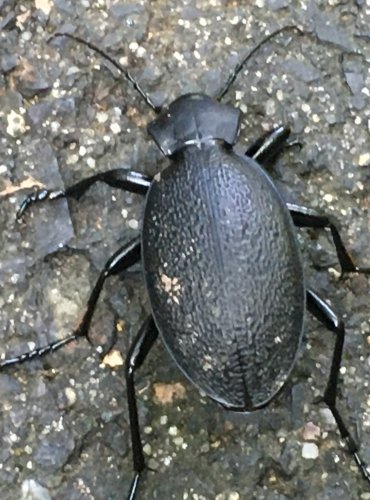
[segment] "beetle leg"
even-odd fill
[[[80,181],[64,190],[57,190],[39,189],[27,196],[21,204],[17,214],[17,219],[21,218],[30,205],[47,200],[53,200],[61,198],[74,198],[78,200],[91,186],[97,182],[103,182],[112,187],[140,194],[146,194],[151,182],[151,178],[139,172],[131,171],[121,168],[111,170],[96,174]]]
[[[140,432],[134,384],[134,375],[136,371],[142,364],[158,336],[158,331],[151,316],[146,319],[146,320],[130,347],[125,364],[125,375],[127,387],[127,391],[129,414],[133,459],[134,471],[134,477],[131,482],[128,500],[133,500],[136,495],[139,481],[142,473],[146,467],[145,462]]]
[[[267,163],[280,153],[283,148],[287,145],[287,141],[290,135],[290,126],[280,126],[275,129],[266,133],[252,144],[248,149],[245,154],[261,164]]]
[[[294,224],[298,227],[323,228],[329,228],[331,232],[336,251],[341,268],[342,274],[352,272],[366,274],[370,274],[370,268],[363,268],[356,265],[345,247],[338,230],[334,223],[327,216],[318,214],[315,210],[305,207],[289,203],[285,203],[290,212],[293,219]]]
[[[347,428],[336,406],[337,389],[338,381],[338,376],[340,371],[345,333],[344,323],[337,316],[330,306],[312,290],[307,290],[307,306],[309,311],[324,325],[330,330],[336,334],[335,344],[329,378],[324,394],[323,399],[331,411],[336,422],[342,438],[346,443],[349,451],[353,457],[364,478],[370,483],[370,470],[359,454],[357,445]]]
[[[0,363],[0,371],[11,365],[20,364],[30,360],[36,357],[41,357],[51,352],[53,352],[70,343],[82,337],[88,338],[88,332],[90,325],[96,306],[97,301],[99,297],[106,279],[110,276],[120,273],[140,260],[140,239],[136,238],[121,248],[111,256],[105,265],[89,297],[85,312],[79,325],[73,333],[64,339],[53,342],[45,346],[22,354],[16,357],[7,359]]]

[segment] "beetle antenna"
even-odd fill
[[[61,37],[66,37],[76,41],[86,46],[100,55],[107,60],[125,76],[130,82],[133,86],[135,90],[139,93],[146,103],[149,106],[153,109],[155,113],[161,113],[161,107],[155,105],[147,93],[143,90],[139,84],[127,69],[126,70],[123,66],[104,51],[95,45],[89,42],[78,36],[69,33],[65,33],[57,32],[49,38],[48,42],[54,38]]]
[[[273,32],[267,36],[254,47],[246,56],[240,63],[238,63],[233,71],[230,75],[223,89],[221,90],[216,98],[219,101],[224,97],[240,72],[244,66],[255,53],[264,45],[269,41],[280,34],[286,31],[296,31],[303,36],[304,32],[296,26],[289,25],[281,28]]]

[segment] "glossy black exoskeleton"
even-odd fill
[[[239,110],[219,102],[251,55],[266,41],[293,27],[287,27],[273,33],[251,51],[237,67],[216,99],[200,94],[189,94],[180,97],[163,110],[157,107],[127,71],[98,48],[72,35],[65,35],[88,46],[108,59],[124,73],[147,103],[159,116],[148,125],[148,133],[171,164],[152,179],[140,173],[117,168],[85,179],[63,191],[39,190],[28,196],[19,209],[19,218],[32,203],[64,197],[78,198],[93,184],[99,180],[111,186],[146,196],[141,235],[118,250],[107,262],[91,294],[83,318],[75,332],[67,338],[0,363],[1,370],[53,351],[80,337],[87,337],[94,310],[105,280],[141,260],[151,307],[151,311],[128,352],[125,368],[134,466],[134,475],[127,498],[134,499],[145,464],[138,419],[133,375],[141,365],[159,335],[183,373],[206,394],[227,409],[244,412],[254,411],[267,405],[283,387],[294,365],[302,338],[303,320],[306,308],[335,334],[336,338],[329,378],[323,398],[333,414],[342,437],[366,481],[370,484],[370,473],[336,407],[337,386],[345,334],[344,324],[322,298],[306,286],[294,226],[328,228],[332,234],[342,272],[370,273],[370,269],[357,268],[346,249],[336,227],[329,218],[305,207],[286,203],[262,166],[279,153],[289,138],[289,127],[281,126],[257,140],[242,157],[232,150],[239,136],[241,114]]]

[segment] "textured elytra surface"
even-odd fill
[[[186,148],[179,158],[154,181],[147,198],[143,230],[143,255],[146,280],[153,312],[157,325],[168,348],[185,374],[212,398],[229,407],[251,410],[269,401],[283,385],[294,363],[301,336],[304,307],[304,286],[300,258],[290,217],[278,193],[265,173],[250,159],[237,156],[216,144],[200,150],[195,147]]]

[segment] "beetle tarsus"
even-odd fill
[[[90,325],[96,306],[99,297],[106,279],[110,276],[118,274],[134,264],[140,259],[140,243],[138,237],[116,251],[108,260],[95,285],[89,297],[85,313],[77,329],[69,336],[64,339],[53,342],[47,345],[22,354],[16,357],[7,359],[0,363],[0,371],[10,366],[24,363],[38,357],[42,357],[63,347],[69,343],[84,336],[91,344],[88,333]]]
[[[45,189],[34,190],[36,191],[27,196],[21,204],[17,212],[16,217],[18,221],[23,217],[24,213],[28,210],[30,206],[36,203],[43,202],[47,200],[54,200],[65,196],[64,192],[60,190],[53,191]]]
[[[140,432],[134,382],[134,377],[136,370],[140,368],[158,336],[158,331],[151,316],[145,321],[129,349],[125,364],[125,376],[126,380],[129,415],[133,460],[135,475],[130,486],[129,500],[135,499],[138,483],[142,473],[147,467],[145,462]]]
[[[139,482],[141,475],[141,473],[137,472],[134,477],[131,483],[129,493],[127,500],[134,500],[136,496],[137,491]]]
[[[360,469],[362,473],[364,479],[368,481],[370,484],[370,469],[356,450],[355,452],[354,450],[353,454],[355,461]]]
[[[56,341],[47,345],[22,354],[13,358],[10,358],[0,362],[0,371],[9,367],[13,365],[23,364],[25,362],[30,361],[35,358],[39,358],[44,356],[59,349],[72,342],[78,340],[78,335],[72,333],[71,335],[61,340]]]
[[[50,201],[62,198],[73,198],[77,200],[92,186],[98,182],[102,182],[114,188],[121,189],[133,193],[145,195],[152,181],[152,178],[142,173],[121,168],[117,168],[93,175],[82,180],[72,185],[64,190],[58,190],[38,189],[26,197],[20,206],[16,216],[19,221],[32,204],[48,201]]]
[[[369,468],[358,453],[358,447],[355,441],[351,435],[336,406],[338,379],[340,371],[345,335],[344,323],[338,317],[332,309],[314,290],[307,289],[307,306],[309,311],[325,326],[336,335],[334,348],[329,378],[324,393],[323,400],[330,410],[334,418],[341,436],[346,443],[348,450],[365,479],[370,483],[370,479]]]

